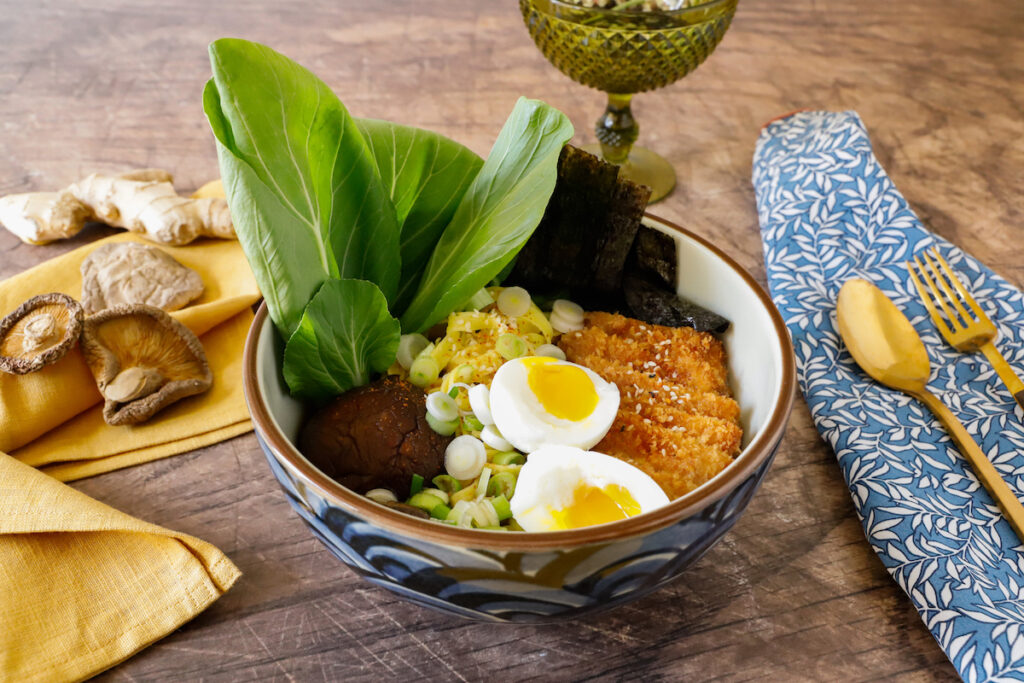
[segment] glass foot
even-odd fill
[[[633,182],[651,187],[652,191],[649,201],[651,205],[668,195],[674,187],[676,182],[676,176],[672,165],[664,158],[648,149],[641,147],[633,147],[630,152],[628,160],[621,167],[621,175]],[[599,143],[583,145],[582,149],[598,156],[602,156],[601,147]]]

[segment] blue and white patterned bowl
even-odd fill
[[[289,396],[280,373],[282,345],[262,305],[247,339],[244,360],[244,387],[257,438],[290,503],[319,539],[345,564],[368,580],[420,604],[462,616],[495,622],[541,622],[582,616],[639,598],[674,579],[724,535],[742,514],[766,473],[785,430],[794,395],[795,379],[793,352],[788,332],[768,296],[738,264],[703,239],[662,219],[647,215],[645,223],[673,237],[678,245],[680,294],[729,318],[733,324],[723,337],[729,356],[731,378],[744,429],[744,449],[731,465],[707,484],[658,510],[618,522],[577,530],[543,533],[518,533],[460,529],[408,516],[375,503],[329,479],[301,455],[293,445],[302,417],[302,405]]]

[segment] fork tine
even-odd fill
[[[927,284],[932,296],[932,301],[938,303],[942,308],[946,315],[947,327],[952,331],[958,331],[964,328],[955,314],[950,308],[928,271],[918,258],[915,255],[915,262],[919,269],[919,273],[924,282]]]
[[[947,281],[950,277],[951,273],[947,271],[941,271],[929,253],[925,251],[922,255],[925,261],[928,265],[934,278],[938,281],[946,295],[946,299],[954,305],[961,317],[965,325],[970,324],[973,320],[972,318],[961,302],[960,298],[953,291]],[[957,289],[964,295],[969,299],[969,294],[961,289]],[[938,254],[937,249],[934,249],[936,255]]]
[[[942,256],[936,247],[934,253],[946,276],[961,295],[962,299],[967,303],[981,321],[992,324],[990,320],[973,297],[963,285],[955,272]]]
[[[929,313],[934,324],[944,336],[954,332],[941,316],[936,308],[932,299],[918,275],[914,266],[910,261],[906,261],[906,265],[921,299]],[[922,274],[926,276],[920,263],[915,256],[914,261],[921,270]]]

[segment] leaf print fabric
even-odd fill
[[[967,681],[1024,681],[1024,548],[941,425],[921,403],[874,382],[858,368],[840,340],[835,321],[835,304],[840,287],[848,279],[861,276],[879,286],[909,318],[927,347],[932,366],[929,388],[953,410],[1018,497],[1024,495],[1024,422],[1015,401],[982,355],[957,353],[939,335],[919,298],[903,262],[936,245],[999,329],[997,345],[1013,368],[1024,372],[1024,300],[1020,291],[958,248],[925,229],[876,160],[862,122],[855,112],[802,112],[769,124],[761,133],[754,156],[753,173],[770,292],[794,337],[799,383],[819,432],[835,451],[869,542],[897,583],[904,589],[960,675]]]

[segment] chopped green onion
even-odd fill
[[[420,334],[407,334],[401,336],[397,352],[397,359],[401,366],[408,370],[417,356],[430,344],[427,338]]]
[[[454,373],[454,378],[455,382],[464,383],[468,383],[472,381],[475,375],[476,369],[472,364],[464,363],[455,368]]]
[[[497,526],[500,522],[497,511],[489,499],[483,499],[475,502],[475,508],[472,509],[474,521],[478,528],[482,528],[486,526]]]
[[[511,518],[512,514],[509,501],[503,494],[489,499],[500,520],[505,520]]]
[[[522,338],[515,334],[507,333],[500,336],[495,343],[495,348],[502,357],[509,360],[521,357],[527,353],[527,344]]]
[[[510,472],[499,472],[492,475],[488,482],[486,492],[487,496],[496,496],[501,495],[510,498],[514,493],[517,480],[517,475]]]
[[[432,495],[436,497],[446,504],[449,503],[449,494],[445,491],[441,489],[437,488],[425,488],[420,492],[425,493]]]
[[[554,301],[552,309],[552,315],[557,315],[561,317],[566,321],[570,323],[581,324],[584,318],[584,311],[582,307],[572,301],[564,299],[558,299]]]
[[[459,387],[457,386],[453,386],[448,393],[448,396],[453,399],[457,399],[459,392]]]
[[[531,301],[529,293],[521,287],[509,287],[502,290],[497,299],[497,309],[504,315],[511,318],[517,318],[527,313],[531,305]]]
[[[494,420],[490,410],[490,395],[489,388],[484,384],[478,384],[471,387],[468,392],[468,398],[472,411],[481,424],[481,430],[484,425],[493,424]]]
[[[460,421],[456,420],[447,422],[441,421],[428,412],[426,416],[427,423],[433,431],[443,436],[449,436],[455,433]]]
[[[481,473],[477,482],[477,490],[476,501],[482,501],[487,494],[487,488],[491,472],[490,468],[486,467],[482,468]]]
[[[446,520],[451,510],[448,506],[442,503],[433,507],[429,512],[432,518],[442,520]]]
[[[460,481],[448,474],[442,474],[434,477],[432,482],[436,488],[451,494],[459,491],[462,487]]]
[[[459,410],[454,398],[442,392],[438,391],[428,395],[426,398],[426,408],[429,414],[433,415],[436,419],[442,422],[450,422],[458,419],[459,415]]]
[[[397,497],[393,492],[388,489],[382,488],[376,488],[369,491],[365,494],[366,497],[374,501],[382,504],[390,502],[397,502]]]
[[[464,308],[466,310],[479,310],[495,302],[490,293],[485,289],[480,289],[474,294],[466,304]]]
[[[525,463],[525,459],[523,455],[515,451],[509,451],[495,454],[491,458],[491,462],[500,465],[521,465]]]
[[[427,387],[438,379],[440,369],[436,361],[431,357],[422,355],[413,361],[409,370],[409,381],[413,384],[421,388]]]
[[[513,448],[512,444],[507,441],[494,424],[484,426],[480,436],[481,440],[488,446],[499,451],[507,451]]]
[[[462,424],[464,431],[471,432],[480,432],[485,426],[473,415],[466,415],[462,417]]]
[[[562,349],[553,344],[543,344],[535,349],[534,354],[537,356],[542,356],[551,357],[560,360],[566,360],[566,355]]]
[[[408,499],[407,504],[421,509],[430,512],[438,505],[443,505],[444,501],[430,493],[424,492],[417,492]]]
[[[445,468],[448,474],[459,480],[475,479],[480,473],[486,461],[486,449],[482,441],[471,435],[463,435],[456,438],[448,444],[445,454]]]
[[[424,482],[424,478],[418,474],[413,474],[412,476],[410,488],[410,497],[422,491],[423,486]]]

